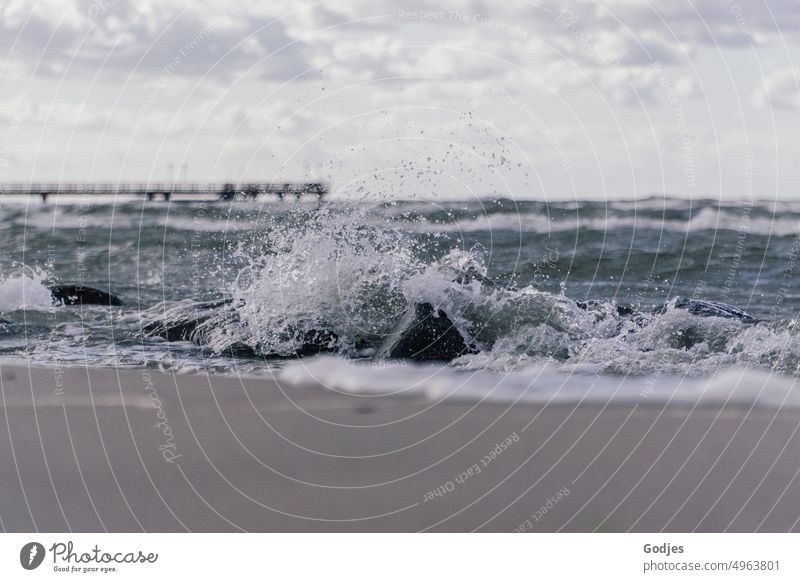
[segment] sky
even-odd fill
[[[556,200],[636,198],[662,194],[727,200],[790,199],[800,192],[800,86],[800,0],[590,1],[461,0],[456,2],[363,0],[305,2],[98,0],[4,0],[0,5],[0,184],[21,181],[255,181],[326,180],[337,197],[386,199],[506,197]]]

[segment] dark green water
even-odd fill
[[[340,337],[340,355],[356,358],[370,355],[369,339],[390,329],[392,318],[413,301],[431,301],[447,310],[462,331],[483,345],[482,354],[453,363],[452,368],[506,370],[531,364],[582,365],[616,373],[710,374],[721,367],[743,365],[794,375],[800,362],[800,347],[792,325],[800,304],[797,257],[800,252],[800,203],[718,203],[714,201],[653,198],[638,201],[545,203],[508,201],[361,203],[158,203],[10,205],[0,206],[0,239],[3,247],[0,310],[8,323],[0,325],[0,355],[59,364],[84,363],[95,366],[166,366],[189,369],[264,371],[275,364],[262,358],[232,360],[220,354],[219,345],[172,344],[139,335],[142,325],[182,301],[237,296],[244,327],[236,339],[272,351],[291,350],[293,339],[286,329],[325,325]],[[677,297],[691,297],[726,302],[770,322],[752,326],[670,310],[634,333],[619,333],[624,323],[610,308],[616,303],[648,311]],[[50,307],[44,283],[80,283],[112,291],[126,302],[124,307]],[[596,314],[576,308],[575,299],[600,301]],[[697,337],[692,343],[681,340],[690,333]]]

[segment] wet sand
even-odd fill
[[[283,386],[270,379],[164,374],[155,371],[39,368],[2,364],[0,433],[0,525],[7,531],[501,531],[784,531],[800,529],[800,410],[642,406],[548,406],[427,400],[421,397],[344,395],[316,386]]]

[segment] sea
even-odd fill
[[[407,394],[510,402],[579,403],[586,402],[697,405],[731,403],[743,406],[800,406],[794,387],[800,365],[800,202],[751,200],[727,201],[656,196],[627,200],[579,201],[516,201],[511,199],[311,201],[152,201],[78,197],[0,203],[0,359],[57,367],[156,368],[181,373],[239,374],[279,378],[286,385],[315,382],[322,388],[362,394]],[[372,355],[407,307],[425,301],[441,309],[477,351],[444,364],[372,360]],[[141,330],[167,312],[198,301],[231,298],[237,321],[203,343],[148,337]],[[53,305],[47,285],[76,283],[112,292],[125,303],[121,307]],[[336,353],[300,359],[293,356],[306,330],[332,331]],[[684,299],[724,302],[758,320],[709,316],[679,307]],[[225,350],[232,343],[250,347],[250,354]]]

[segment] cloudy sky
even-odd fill
[[[104,180],[160,180],[175,177],[201,181],[323,179],[331,181],[338,196],[422,197],[631,198],[665,192],[689,197],[790,198],[800,193],[800,90],[800,2],[796,0],[700,0],[651,3],[635,0],[557,2],[553,0],[459,1],[451,2],[360,0],[306,2],[99,0],[69,3],[65,0],[3,0],[0,13],[0,182],[81,179]]]

